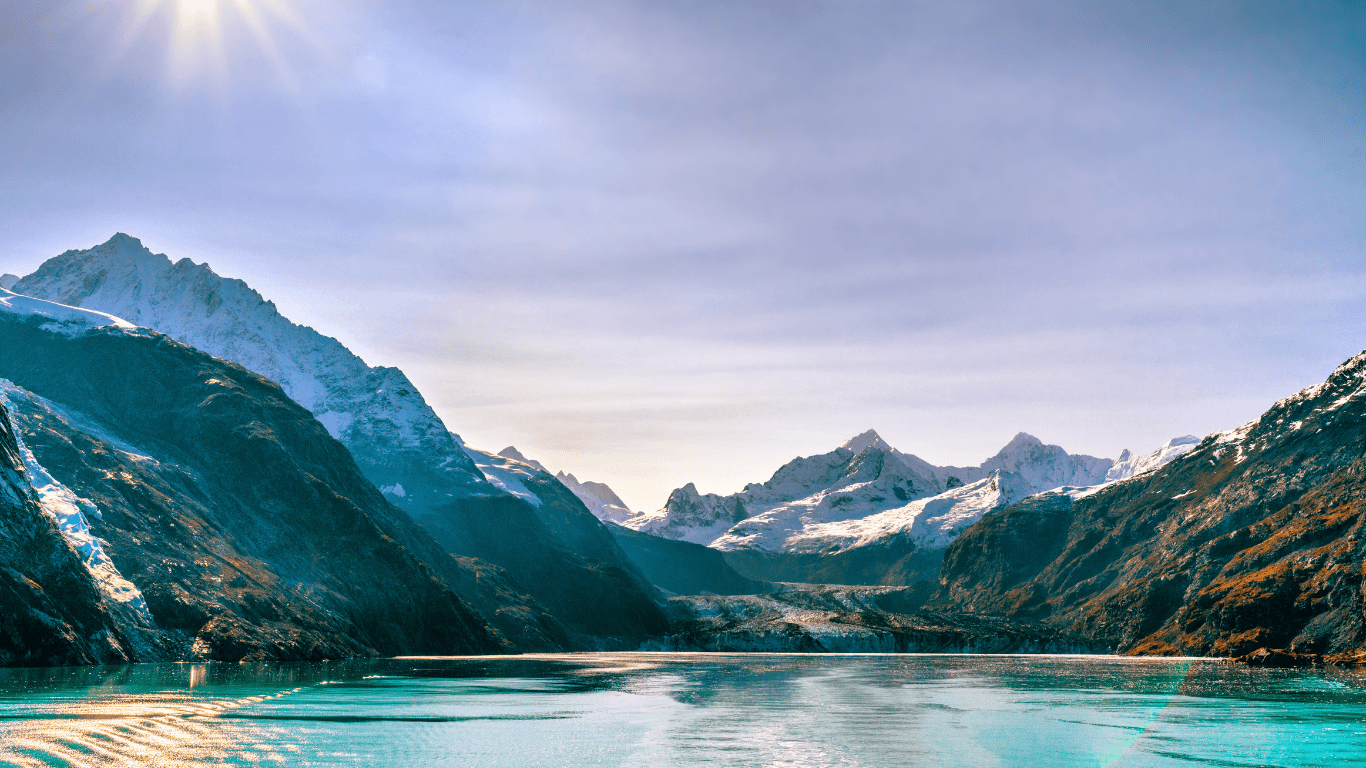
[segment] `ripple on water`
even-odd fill
[[[1355,672],[1251,669],[1204,661],[1067,657],[588,654],[559,656],[375,660],[308,665],[140,665],[90,670],[0,670],[0,764],[18,766],[438,766],[732,765],[737,766],[1254,766],[1366,765],[1366,682]]]

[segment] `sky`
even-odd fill
[[[977,465],[1022,430],[1074,453],[1108,456],[1240,425],[1366,347],[1366,10],[1362,2],[882,2],[875,0],[508,2],[301,0],[8,0],[0,11],[0,271],[26,275],[48,257],[126,232],[175,260],[187,257],[251,284],[290,318],[336,337],[371,364],[402,367],[453,431],[487,451],[513,445],[551,468],[610,484],[634,510],[654,510],[687,481],[705,492],[733,493],[797,456],[823,453],[870,427],[898,448],[937,464]]]

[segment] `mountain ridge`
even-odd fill
[[[509,581],[549,607],[573,617],[566,625],[578,644],[597,648],[603,643],[626,643],[660,630],[666,620],[654,589],[602,525],[575,496],[547,475],[538,491],[515,492],[499,484],[496,462],[483,470],[398,368],[370,367],[338,341],[289,320],[243,281],[218,276],[206,265],[153,253],[136,239],[120,233],[95,248],[65,251],[14,284],[27,298],[67,303],[147,326],[275,382],[344,445],[362,473],[386,498],[429,529],[452,555],[483,560],[505,570]],[[574,584],[583,598],[576,602],[571,595]],[[589,602],[600,610],[584,610]]]
[[[1084,494],[1054,493],[1035,497],[992,514],[947,547],[936,601],[959,609],[1046,621],[1133,654],[1241,656],[1261,648],[1286,648],[1308,654],[1352,654],[1366,650],[1363,535],[1366,522],[1366,352],[1346,360],[1325,381],[1276,402],[1258,418],[1234,430],[1210,435],[1167,465]]]

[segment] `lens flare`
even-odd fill
[[[287,0],[138,0],[124,17],[114,52],[115,61],[149,39],[162,41],[166,52],[166,76],[168,84],[178,89],[214,86],[225,99],[230,89],[230,75],[234,69],[246,69],[261,61],[267,62],[286,91],[298,91],[297,80],[279,44],[281,32],[303,41],[309,48],[320,51],[323,47],[302,16]]]

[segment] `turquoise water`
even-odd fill
[[[1366,766],[1366,675],[1353,671],[1254,670],[1214,661],[1045,656],[855,656],[632,654],[398,659],[292,665],[170,664],[93,668],[0,670],[0,764],[24,766],[656,766]]]

